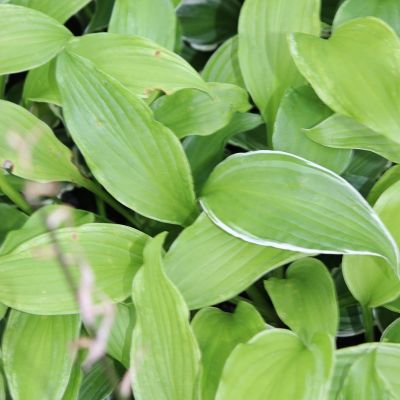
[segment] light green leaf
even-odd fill
[[[400,126],[400,119],[398,113],[400,106],[400,87],[392,84],[400,79],[400,41],[395,32],[382,21],[372,17],[368,17],[350,21],[340,26],[329,40],[325,40],[309,35],[298,33],[293,34],[290,39],[292,54],[297,66],[301,72],[311,84],[320,98],[337,113],[347,116],[394,141],[398,141]]]
[[[63,395],[62,400],[77,400],[79,395],[80,387],[82,382],[83,374],[80,361],[78,356],[78,358],[73,365],[72,369],[67,387]]]
[[[141,97],[147,98],[155,91],[160,90],[170,95],[178,90],[192,88],[207,91],[206,84],[197,73],[183,58],[148,39],[137,36],[108,33],[98,33],[77,38],[70,42],[68,46],[69,51],[92,61],[99,69],[120,81],[128,90]]]
[[[320,101],[313,90],[308,86],[303,86],[298,88],[288,89],[280,105],[276,118],[272,140],[274,149],[291,153],[297,155],[321,165],[339,174],[343,172],[349,164],[352,156],[352,152],[348,150],[341,150],[328,148],[316,143],[305,135],[301,129],[311,127],[317,123],[331,115],[331,110]]]
[[[40,12],[24,7],[6,4],[0,4],[0,75],[19,72],[37,67],[44,64],[60,52],[67,42],[72,36],[71,32],[52,18]]]
[[[323,146],[339,149],[360,149],[374,152],[394,162],[400,162],[400,138],[396,141],[376,132],[348,117],[339,114],[335,114],[310,129],[305,129],[304,132],[308,138]]]
[[[56,72],[56,59],[54,59],[43,65],[30,71],[29,72],[25,81],[23,92],[23,98],[25,102],[29,101],[34,102],[43,102],[55,104],[61,106],[61,101],[56,79],[55,70]]]
[[[386,328],[382,334],[381,341],[382,342],[400,343],[400,318],[399,318],[394,321]]]
[[[185,229],[171,247],[165,257],[165,263],[166,273],[182,294],[190,309],[197,309],[210,305],[219,303],[229,299],[240,293],[269,271],[304,256],[304,255],[271,247],[266,247],[246,242],[227,233],[212,223],[206,215],[202,214],[191,226]]]
[[[171,0],[116,0],[113,10],[108,30],[109,32],[123,34],[131,34],[145,37],[150,39],[164,47],[173,50],[176,36],[176,19],[175,8]]]
[[[287,88],[299,85],[304,81],[297,69],[292,59],[287,42],[287,34],[293,32],[304,32],[318,36],[320,32],[320,0],[246,0],[241,11],[239,25],[239,59],[241,69],[246,86],[267,123],[272,126],[282,97]]]
[[[4,335],[2,348],[3,352],[4,368],[12,398],[16,400],[54,400],[61,399],[69,380],[75,356],[72,345],[79,337],[80,323],[79,316],[68,315],[64,316],[36,316],[13,310],[9,316]]]
[[[189,324],[189,312],[182,296],[164,273],[161,256],[164,233],[149,242],[144,251],[144,265],[133,280],[132,297],[136,310],[137,321],[133,331],[131,355],[132,385],[136,400],[185,400],[196,398],[198,376],[200,365],[200,354],[196,340]]]
[[[378,199],[387,189],[400,180],[400,165],[395,165],[387,170],[380,178],[375,184],[370,191],[367,198],[368,202],[372,205],[374,205]]]
[[[48,226],[49,224],[54,228],[74,227],[93,222],[95,222],[95,215],[89,212],[77,209],[64,205],[48,205],[42,207],[33,213],[26,221],[23,225],[8,234],[0,249],[0,254],[5,255],[9,253],[18,246],[35,237],[48,232]]]
[[[343,349],[336,352],[336,359],[334,375],[328,398],[330,400],[342,399],[351,400],[373,400],[377,399],[384,400],[390,400],[399,398],[400,394],[400,387],[398,377],[400,370],[398,360],[400,356],[400,345],[396,344],[382,343],[372,343]]]
[[[383,20],[388,24],[400,35],[400,3],[396,0],[346,0],[340,7],[335,16],[333,24],[334,29],[345,22],[355,18],[370,16],[374,16]]]
[[[11,102],[0,100],[0,165],[11,162],[13,174],[26,179],[42,182],[63,181],[68,181],[76,183],[80,185],[84,184],[85,180],[71,160],[73,155],[70,150],[57,139],[52,131],[47,125],[25,109]]]
[[[162,221],[179,224],[188,224],[197,213],[189,165],[179,141],[171,131],[153,119],[152,112],[146,104],[126,90],[116,81],[99,71],[93,64],[82,58],[66,54],[59,57],[57,68],[57,77],[62,98],[65,120],[72,137],[84,156],[93,174],[102,185],[121,203],[145,216]]]
[[[53,238],[57,241],[58,250],[63,254],[63,259],[76,286],[80,284],[81,268],[82,264],[90,266],[95,279],[95,285],[94,300],[99,300],[99,296],[105,295],[114,302],[120,302],[129,296],[132,279],[142,263],[142,253],[147,237],[144,233],[125,226],[109,224],[86,224],[75,228],[62,228],[49,233],[42,234],[21,244],[10,253],[0,258],[0,301],[11,307],[27,312],[44,315],[77,313],[79,309],[75,296],[68,283],[63,269],[58,260]]]
[[[109,369],[113,368],[113,364],[109,358],[105,358],[97,362],[83,378],[79,394],[78,400],[107,400],[114,389],[117,383],[112,381],[108,373]]]
[[[117,311],[107,344],[107,353],[112,357],[120,362],[127,368],[129,367],[131,342],[132,340],[132,332],[135,322],[135,310],[133,304],[125,304],[121,303],[116,305]]]
[[[240,69],[238,54],[238,36],[236,35],[223,43],[213,54],[210,58],[202,71],[202,75],[205,80],[209,82],[217,82],[230,83],[245,88],[245,86]]]
[[[293,262],[286,272],[284,279],[272,278],[265,281],[265,286],[277,312],[282,321],[301,337],[307,341],[311,340],[316,333],[326,333],[335,338],[338,326],[338,309],[334,283],[326,267],[320,260],[309,258]]]
[[[202,190],[201,205],[213,222],[226,231],[244,240],[258,244],[307,253],[379,255],[388,260],[396,272],[398,267],[398,248],[391,235],[375,213],[358,192],[342,178],[327,169],[299,157],[281,152],[259,151],[231,156],[216,167]]]
[[[227,125],[232,118],[235,112],[247,112],[251,107],[248,101],[248,96],[245,90],[237,86],[229,84],[213,83],[209,83],[209,93],[205,93],[198,90],[190,89],[185,89],[168,96],[163,96],[154,102],[152,106],[154,112],[155,118],[173,131],[178,138],[182,138],[189,135],[195,135],[204,136],[213,134]]]
[[[333,345],[331,339],[328,335],[317,335],[307,347],[293,332],[277,329],[258,334],[247,344],[238,345],[227,360],[217,392],[216,400],[242,400],[246,398],[253,400],[263,400],[267,399],[282,400],[294,399],[299,400],[324,399],[329,386],[329,381],[333,364]]]
[[[42,12],[50,16],[61,23],[65,22],[91,1],[91,0],[27,0],[11,0],[11,3],[31,8]]]
[[[0,219],[2,222],[0,229],[0,243],[4,243],[3,242],[9,232],[13,230],[18,229],[26,222],[27,216],[15,207],[7,204],[1,203],[0,206]]]
[[[183,145],[190,164],[197,191],[201,188],[204,183],[213,169],[219,162],[223,160],[225,153],[225,146],[232,137],[242,132],[249,131],[258,127],[263,123],[262,119],[259,114],[245,113],[236,113],[225,127],[211,135],[205,136],[189,136],[183,141]]]
[[[366,256],[345,256],[343,259],[343,273],[347,284],[354,297],[362,304],[369,307],[376,307],[393,300],[400,295],[400,280],[390,266],[385,260],[374,257]],[[400,242],[400,182],[397,182],[384,192],[375,204],[374,209],[388,229],[399,246]]]
[[[240,302],[233,313],[227,313],[215,308],[207,308],[203,309],[196,314],[192,322],[192,326],[202,353],[202,365],[201,386],[202,400],[214,400],[221,374],[227,358],[237,345],[241,343],[245,343],[258,333],[266,329],[266,325],[258,311],[251,304],[244,302]]]

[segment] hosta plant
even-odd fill
[[[400,398],[400,160],[400,1],[390,0],[0,0],[0,264],[0,399],[31,400],[78,400],[129,399],[144,400],[392,400]]]

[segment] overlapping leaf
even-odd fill
[[[3,339],[3,357],[5,371],[9,388],[13,398],[17,400],[39,399],[54,400],[61,399],[68,383],[74,360],[73,343],[79,338],[80,322],[79,316],[68,315],[64,316],[39,316],[28,314],[13,310],[9,316]]]
[[[333,349],[332,342],[328,335],[316,335],[312,343],[307,346],[292,332],[278,329],[259,334],[246,344],[239,344],[227,360],[217,392],[216,400],[240,400],[247,398],[254,400],[261,400],[268,399],[281,400],[294,399],[299,400],[324,399],[329,386],[330,377],[333,366]]]
[[[186,228],[173,244],[165,258],[165,266],[167,274],[181,292],[190,309],[195,309],[225,301],[243,291],[263,275],[269,271],[303,256],[302,254],[270,247],[266,247],[244,241],[227,233],[212,223],[206,215],[202,214],[190,227]]]
[[[66,124],[75,142],[83,154],[94,176],[115,198],[128,207],[146,216],[162,221],[186,225],[196,213],[196,208],[192,181],[187,160],[178,140],[169,129],[154,120],[152,113],[146,104],[126,90],[117,82],[101,72],[90,62],[74,55],[65,53],[58,61],[57,77],[61,93]]]
[[[95,302],[105,295],[114,302],[122,301],[129,296],[131,284],[133,277],[142,264],[142,253],[147,237],[144,233],[124,226],[109,224],[87,224],[74,228],[62,228],[49,233],[45,233],[28,240],[6,255],[0,257],[0,301],[16,309],[30,313],[44,315],[77,313],[79,308],[74,291],[79,287],[82,268],[91,268],[96,284],[96,289],[93,294]],[[61,265],[60,253],[63,254],[63,261],[65,265]],[[67,271],[71,278],[74,288],[66,275]]]
[[[11,169],[13,174],[27,179],[41,182],[62,181],[68,181],[83,185],[86,181],[72,162],[72,154],[70,150],[57,139],[52,131],[47,125],[25,109],[11,102],[0,100],[0,164],[3,166],[8,165]]]
[[[135,305],[137,318],[132,338],[131,361],[131,367],[134,371],[132,378],[132,384],[136,400],[162,400],[166,399],[183,400],[196,398],[197,384],[197,377],[200,367],[200,353],[193,333],[189,324],[187,307],[180,293],[164,274],[161,257],[163,239],[165,235],[159,235],[147,245],[144,251],[144,265],[135,278],[133,283],[132,296]]]
[[[24,7],[6,4],[0,4],[0,75],[10,73],[19,72],[40,66],[48,61],[61,51],[72,35],[68,30],[52,18],[42,13],[32,9]]]
[[[214,400],[216,391],[225,362],[232,351],[239,343],[245,343],[258,333],[266,329],[266,325],[261,316],[255,308],[246,302],[240,302],[233,313],[227,313],[215,308],[207,308],[203,309],[197,313],[192,322],[193,329],[197,339],[202,355],[202,364],[201,391],[203,400]]]
[[[108,31],[113,33],[126,34],[131,34],[146,37],[163,46],[168,49],[173,50],[175,42],[176,32],[176,19],[175,8],[171,0],[116,0],[109,25]]]
[[[201,197],[201,205],[208,215],[217,225],[231,234],[249,242],[295,251],[310,253],[321,253],[366,254],[379,255],[388,260],[395,272],[398,268],[398,248],[392,237],[376,214],[356,190],[336,174],[318,165],[301,158],[283,152],[259,151],[231,156],[216,168],[204,186]]]
[[[320,32],[320,0],[246,0],[241,10],[239,26],[239,59],[241,69],[246,86],[259,109],[268,123],[272,126],[281,98],[288,87],[299,85],[303,80],[292,59],[287,42],[287,34],[293,32],[304,32],[318,36]]]

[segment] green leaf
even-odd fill
[[[331,115],[331,110],[320,101],[313,90],[308,86],[303,86],[298,88],[288,89],[282,101],[277,113],[272,140],[274,149],[291,153],[300,156],[323,166],[339,174],[343,172],[349,164],[352,156],[352,152],[347,150],[341,150],[328,148],[316,143],[307,137],[303,132],[303,128],[311,127]]]
[[[299,400],[324,399],[329,386],[329,381],[333,364],[333,346],[329,335],[317,335],[311,344],[307,346],[293,333],[286,330],[276,329],[259,334],[246,344],[238,345],[227,360],[217,392],[216,400],[242,400],[246,398],[254,400],[263,400],[267,399],[282,400],[294,399]]]
[[[236,111],[243,112],[248,111],[251,107],[248,101],[248,96],[245,90],[237,86],[229,84],[213,83],[209,83],[209,94],[193,89],[185,89],[168,96],[163,96],[154,102],[152,106],[154,113],[156,119],[173,131],[178,138],[182,138],[189,135],[195,135],[204,136],[213,134],[227,125]],[[184,114],[185,118],[181,118]]]
[[[132,34],[148,38],[166,48],[173,50],[176,36],[176,19],[175,8],[171,0],[116,0],[113,10],[108,30],[109,32],[123,34]]]
[[[308,138],[321,145],[339,149],[360,149],[374,152],[394,162],[400,162],[400,138],[396,141],[376,132],[348,117],[338,114],[333,115],[312,128],[304,130]]]
[[[43,102],[55,104],[61,106],[61,101],[56,79],[55,70],[56,72],[56,59],[54,59],[43,65],[30,71],[29,72],[25,81],[23,91],[23,98],[25,102]]]
[[[242,132],[249,131],[258,127],[263,123],[262,119],[258,114],[246,113],[236,113],[225,127],[211,135],[205,136],[189,136],[184,140],[183,145],[191,167],[192,173],[197,191],[199,191],[213,169],[219,162],[223,160],[225,153],[225,146],[232,137]]]
[[[375,213],[358,192],[343,179],[329,170],[299,157],[281,152],[260,151],[233,155],[216,167],[202,190],[201,205],[208,215],[218,226],[237,237],[250,242],[295,251],[310,253],[379,255],[388,260],[396,272],[398,267],[398,247],[386,228]]]
[[[58,1],[50,0],[11,0],[11,3],[31,8],[46,14],[50,16],[61,23],[65,22],[91,1],[92,0],[56,0]]]
[[[121,203],[145,216],[165,222],[187,225],[197,212],[189,166],[183,150],[178,140],[169,129],[153,119],[152,112],[146,104],[126,90],[116,81],[104,74],[88,61],[65,53],[59,58],[57,68],[57,77],[63,101],[66,124],[75,142],[84,156],[93,174],[102,185]]]
[[[192,322],[192,326],[198,342],[202,355],[202,365],[201,386],[202,400],[214,400],[221,374],[227,358],[234,349],[240,343],[245,343],[258,333],[266,329],[266,324],[256,309],[248,303],[244,302],[240,302],[233,313],[224,312],[216,308],[207,308],[203,309],[196,314]]]
[[[68,46],[68,51],[90,60],[102,71],[118,80],[129,90],[140,97],[148,97],[155,91],[160,90],[170,95],[178,90],[192,88],[207,91],[206,84],[192,67],[181,57],[148,39],[137,36],[108,33],[100,33],[82,36],[71,41]]]
[[[1,4],[0,9],[0,75],[19,72],[37,67],[47,62],[63,49],[64,46],[72,36],[71,32],[52,18],[40,12],[24,7],[5,4]]]
[[[4,368],[12,398],[18,400],[61,399],[69,380],[74,360],[74,353],[71,345],[79,338],[80,322],[79,316],[68,315],[64,316],[36,316],[13,310],[9,316],[4,335],[2,348],[3,352]]]
[[[78,358],[73,365],[72,369],[67,387],[63,395],[62,400],[77,400],[79,395],[80,387],[82,382],[83,374],[80,363],[79,356]]]
[[[396,142],[399,136],[400,120],[398,113],[400,106],[400,97],[397,90],[392,84],[400,79],[400,61],[387,55],[400,53],[400,41],[395,32],[382,21],[372,17],[368,17],[350,21],[340,26],[329,40],[325,40],[305,34],[295,33],[290,38],[292,53],[297,66],[301,72],[311,84],[320,98],[337,113],[344,115]]]
[[[80,284],[81,269],[82,263],[91,267],[96,283],[96,289],[93,294],[96,301],[104,295],[114,302],[120,302],[129,296],[132,279],[142,263],[142,252],[147,238],[145,234],[134,229],[119,225],[107,224],[86,224],[75,228],[62,228],[49,233],[44,233],[25,242],[14,249],[11,253],[0,257],[0,301],[11,307],[27,312],[44,315],[77,313],[79,309],[74,293],[68,283],[63,269],[58,260],[56,251],[60,251],[63,255],[63,259],[76,286]],[[57,250],[54,245],[54,240],[57,240]]]
[[[57,139],[52,131],[47,125],[25,109],[11,102],[0,100],[0,164],[2,165],[11,163],[13,174],[26,179],[40,182],[67,181],[73,182],[79,185],[84,184],[85,180],[71,160],[73,155],[70,150]]]
[[[197,390],[197,377],[200,366],[200,353],[193,333],[189,324],[189,313],[186,305],[180,293],[164,274],[161,257],[162,244],[166,234],[162,234],[149,242],[144,251],[144,265],[133,280],[132,297],[136,310],[137,321],[133,332],[131,354],[132,384],[136,400],[162,400],[166,399],[185,400],[196,398],[195,394]]]
[[[262,0],[246,0],[241,11],[239,25],[239,58],[242,74],[248,90],[267,123],[272,126],[281,100],[287,88],[299,85],[303,80],[292,59],[287,42],[287,34],[293,32],[302,32],[319,35],[320,31],[320,0],[272,0],[268,1]]]
[[[27,216],[15,207],[7,204],[1,203],[0,206],[0,219],[2,222],[0,229],[0,243],[4,243],[3,242],[9,232],[13,230],[18,229],[26,222]]]
[[[284,279],[275,278],[271,278],[265,281],[265,286],[277,312],[282,321],[301,337],[308,341],[312,339],[315,334],[320,333],[326,333],[335,338],[338,326],[338,309],[334,284],[332,279],[326,267],[321,261],[311,258],[307,258],[295,262],[289,266]]]
[[[202,214],[191,226],[185,229],[171,247],[165,257],[165,266],[167,275],[182,294],[190,309],[197,309],[222,302],[231,298],[240,293],[269,271],[304,256],[304,255],[271,247],[266,247],[246,242],[231,235],[216,226],[206,215]]]
[[[394,321],[386,328],[382,334],[381,341],[381,342],[400,343],[400,318],[399,318]]]
[[[83,378],[79,394],[78,400],[104,400],[108,399],[110,395],[113,391],[117,383],[117,382],[112,382],[108,373],[109,369],[113,368],[112,362],[109,358],[105,358],[95,364],[94,364],[90,370]]]
[[[223,41],[236,33],[238,18],[241,6],[241,0],[198,0],[194,1],[184,1],[181,6],[177,9],[177,14],[182,28],[183,38],[187,41],[194,45],[209,45],[219,43]]]
[[[107,353],[112,357],[128,368],[130,359],[130,352],[132,337],[132,331],[135,323],[136,315],[133,304],[125,304],[121,303],[116,305],[117,309],[117,314],[116,314],[107,344]]]
[[[0,254],[4,255],[9,253],[18,246],[35,237],[48,232],[48,224],[52,225],[56,225],[56,228],[71,227],[76,227],[88,223],[95,222],[95,215],[89,212],[77,209],[64,205],[48,205],[42,207],[33,213],[23,225],[8,234],[0,249]]]
[[[375,307],[386,303],[393,300],[400,295],[400,280],[390,266],[385,260],[374,257],[366,256],[345,256],[343,259],[343,273],[347,284],[354,297],[362,304],[369,307]],[[400,242],[400,182],[397,182],[384,192],[375,204],[374,209],[388,229],[399,246]]]
[[[205,80],[209,82],[215,82],[230,83],[245,88],[245,86],[240,68],[238,56],[238,36],[236,35],[223,43],[213,54],[209,59],[202,72],[202,75]]]
[[[400,6],[398,0],[346,0],[341,6],[337,12],[333,23],[334,29],[345,22],[355,18],[373,16],[382,19],[388,24],[400,35]]]
[[[369,193],[367,199],[370,204],[374,205],[380,196],[388,189],[400,180],[400,165],[395,165],[388,169],[380,178],[375,184]]]
[[[400,387],[398,377],[400,371],[398,361],[400,354],[400,345],[396,344],[382,343],[372,343],[343,349],[336,352],[336,360],[334,374],[328,398],[330,400],[340,399],[353,400],[357,400],[361,399],[370,400],[380,399],[384,400],[397,399],[400,395]]]

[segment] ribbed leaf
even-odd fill
[[[359,149],[372,151],[394,162],[400,162],[400,137],[395,141],[383,135],[376,132],[348,117],[338,114],[333,115],[312,128],[304,131],[308,138],[321,145],[339,149]]]
[[[109,32],[123,34],[131,34],[145,37],[173,51],[176,35],[176,19],[175,8],[171,0],[116,0],[113,10],[108,30]]]
[[[4,367],[9,388],[14,400],[56,400],[61,399],[69,380],[74,360],[74,353],[72,345],[79,337],[80,321],[79,316],[37,316],[13,310],[8,319],[3,340],[3,353]]]
[[[259,151],[231,156],[214,170],[203,189],[201,200],[202,207],[213,221],[224,230],[247,241],[269,246],[308,253],[355,254],[368,254],[379,255],[387,259],[396,272],[398,267],[398,248],[392,237],[378,217],[358,192],[338,175],[318,165],[296,156],[281,152]]]
[[[227,125],[236,111],[243,112],[248,111],[251,107],[248,101],[248,96],[245,90],[237,86],[229,84],[209,83],[209,93],[205,93],[194,89],[185,89],[169,96],[164,96],[155,101],[152,106],[156,119],[172,130],[179,139],[189,135],[195,135],[204,136],[213,134]]]
[[[205,80],[209,82],[217,82],[230,83],[245,88],[245,86],[240,68],[238,56],[238,36],[234,36],[223,43],[213,54],[210,58],[202,71],[202,75]]]
[[[58,59],[57,76],[61,93],[66,124],[75,142],[83,154],[93,174],[98,180],[115,198],[128,207],[148,217],[162,221],[180,224],[187,224],[197,212],[188,162],[178,140],[169,129],[153,119],[152,113],[146,104],[126,90],[116,81],[104,74],[88,61],[65,53]]]
[[[287,34],[293,32],[303,32],[313,34],[318,36],[320,32],[320,0],[246,0],[241,11],[239,25],[239,59],[241,69],[246,86],[259,109],[268,123],[272,125],[280,102],[285,90],[289,87],[299,85],[303,80],[292,59],[287,42]]]
[[[378,199],[387,189],[400,180],[400,165],[395,165],[388,169],[380,178],[375,184],[370,191],[367,198],[369,203],[372,205],[374,205]]]
[[[3,242],[9,232],[13,230],[18,229],[26,222],[27,216],[15,207],[4,203],[0,203],[0,219],[2,222],[0,229],[0,243],[4,243]]]
[[[54,59],[43,65],[28,72],[28,74],[24,84],[23,97],[25,101],[40,102],[45,102],[55,104],[61,106],[61,101],[56,79],[56,59]]]
[[[400,318],[399,318],[394,321],[386,328],[382,334],[381,341],[381,342],[400,343]]]
[[[311,84],[321,99],[336,112],[349,117],[394,141],[398,141],[400,122],[398,111],[400,107],[400,87],[392,84],[400,79],[400,40],[394,31],[382,21],[372,17],[368,17],[350,21],[340,26],[329,40],[325,40],[309,35],[298,33],[293,34],[290,39],[292,53],[298,68]]]
[[[348,150],[341,150],[328,148],[316,143],[307,137],[302,130],[307,127],[311,127],[331,115],[331,110],[320,101],[313,90],[308,86],[301,86],[303,87],[292,89],[288,89],[282,101],[277,113],[272,140],[274,149],[291,153],[300,156],[323,166],[339,174],[343,172],[349,164],[352,156],[352,152]]]
[[[245,343],[258,333],[266,329],[266,325],[261,316],[255,308],[248,303],[244,302],[240,302],[233,313],[227,313],[215,308],[205,308],[198,312],[193,319],[192,326],[202,353],[202,365],[201,386],[202,400],[214,400],[221,374],[227,358],[237,345],[241,343]]]
[[[5,74],[19,72],[37,67],[45,63],[55,56],[61,50],[72,35],[68,30],[52,18],[40,12],[24,7],[6,4],[0,4],[0,75]]]
[[[336,335],[338,324],[338,309],[334,284],[332,279],[324,264],[319,260],[311,258],[295,261],[287,270],[284,279],[275,278],[271,278],[264,282],[276,310],[282,321],[301,337],[309,342],[316,333],[325,333],[331,335],[333,339]]]
[[[374,399],[386,400],[397,399],[400,395],[400,387],[398,377],[400,370],[398,360],[400,356],[400,345],[396,344],[382,343],[371,343],[339,350],[336,354],[336,359],[334,375],[328,398],[330,400],[342,399],[351,400],[376,400]]]
[[[368,16],[373,16],[381,19],[390,25],[400,36],[400,3],[396,0],[345,0],[337,12],[333,23],[334,29],[345,22],[352,19]]]
[[[183,59],[176,54],[164,48],[148,39],[137,36],[108,33],[98,33],[74,39],[68,46],[69,51],[86,58],[93,62],[99,69],[115,78],[135,94],[141,97],[147,97],[153,92],[159,90],[169,94],[181,89],[192,88],[207,91],[207,86],[195,70]]]
[[[31,8],[42,12],[52,17],[63,24],[66,21],[75,14],[82,8],[92,0],[89,0],[26,0],[11,0],[10,2],[14,4],[23,6]]]
[[[165,258],[166,273],[182,294],[190,309],[196,309],[221,302],[230,299],[244,290],[266,273],[280,266],[302,257],[302,254],[269,247],[260,246],[255,244],[246,242],[227,233],[212,223],[206,215],[202,214],[190,227],[186,228],[173,244]]]
[[[343,273],[347,284],[353,295],[361,304],[371,307],[375,307],[386,303],[393,300],[400,295],[400,280],[390,266],[385,260],[374,257],[345,256],[343,260]],[[400,182],[398,182],[385,191],[375,204],[374,208],[376,212],[387,227],[399,246],[400,244]]]
[[[73,155],[70,150],[57,139],[51,130],[47,125],[25,109],[11,102],[0,100],[0,164],[3,165],[11,163],[13,174],[29,180],[44,182],[59,181],[68,181],[80,184],[84,183],[85,180],[71,160]]]
[[[10,253],[0,258],[0,301],[14,308],[27,312],[44,315],[76,313],[79,309],[75,296],[70,287],[63,269],[58,260],[57,251],[63,253],[63,259],[76,286],[80,284],[81,269],[82,265],[90,265],[96,281],[96,289],[94,296],[98,300],[101,293],[115,302],[121,301],[129,296],[132,279],[142,263],[142,252],[147,236],[141,232],[124,226],[109,224],[87,224],[76,228],[61,228],[51,233],[45,233],[27,241],[16,248]],[[53,236],[57,242],[58,250],[54,247]]]
[[[282,400],[294,399],[299,400],[321,399],[325,398],[333,365],[333,348],[331,340],[328,335],[317,335],[311,344],[307,346],[292,332],[279,329],[259,334],[246,344],[239,344],[227,360],[217,392],[216,400],[242,400],[246,398],[254,400],[263,400],[267,399]]]
[[[180,293],[164,274],[161,256],[163,242],[165,235],[163,234],[158,236],[147,245],[144,251],[144,265],[135,278],[133,283],[132,296],[136,310],[137,319],[133,333],[131,354],[132,382],[134,395],[137,400],[185,400],[196,398],[195,394],[197,390],[197,377],[200,366],[200,353],[188,319],[189,315],[187,307]]]

